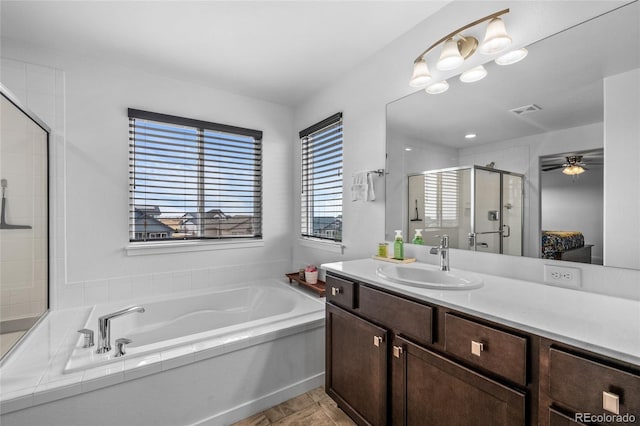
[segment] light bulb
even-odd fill
[[[495,59],[495,63],[499,65],[510,65],[518,62],[525,58],[528,54],[527,48],[515,49],[517,50],[510,51],[502,55]]]
[[[490,20],[488,24],[483,43],[480,45],[479,50],[481,53],[489,55],[501,52],[507,48],[511,43],[511,38],[507,33],[504,23],[501,18],[497,17]]]
[[[484,78],[487,74],[486,70],[481,64],[464,72],[459,77],[461,81],[466,83],[475,82],[480,80]]]
[[[422,59],[414,63],[413,74],[409,83],[410,86],[415,87],[424,87],[430,81],[432,77],[429,72],[426,60]]]
[[[447,91],[449,87],[448,81],[444,80],[432,84],[428,86],[425,90],[427,93],[432,94],[439,94]]]
[[[454,69],[458,67],[464,62],[464,58],[462,57],[458,48],[457,42],[452,39],[454,38],[450,38],[445,41],[441,55],[437,63],[437,68],[440,70],[450,70]]]

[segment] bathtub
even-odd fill
[[[226,287],[109,304],[52,311],[2,367],[0,405],[2,426],[47,425],[107,425],[118,424],[171,426],[180,425],[220,426],[230,424],[322,385],[324,381],[324,300],[287,284],[284,279],[270,279]],[[142,305],[146,311],[115,318],[111,324],[112,347],[116,338],[125,337],[133,340],[123,357],[113,357],[115,349],[106,354],[96,354],[96,346],[82,349],[83,337],[75,331],[84,327],[96,331],[98,317],[134,305]]]
[[[96,347],[83,348],[84,338],[79,336],[74,349],[62,372],[70,373],[113,363],[118,363],[156,353],[166,352],[171,349],[204,341],[213,341],[221,345],[249,336],[259,327],[275,326],[280,322],[323,310],[325,306],[317,300],[292,290],[279,283],[265,282],[213,291],[207,291],[176,297],[153,300],[148,302],[96,305],[85,322],[84,328],[95,330],[95,342],[97,346],[98,317],[131,306],[143,306],[145,313],[131,313],[111,320],[111,342],[112,350],[104,354],[96,354]],[[126,356],[115,357],[115,340],[119,338],[131,339],[131,343],[126,346]]]

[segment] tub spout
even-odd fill
[[[99,332],[98,339],[98,347],[96,351],[98,353],[105,353],[111,351],[110,336],[110,321],[115,318],[124,315],[135,312],[144,313],[145,309],[141,306],[134,306],[127,308],[99,317],[98,322],[98,328]]]

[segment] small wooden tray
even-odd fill
[[[289,273],[285,274],[289,279],[290,285],[294,280],[301,285],[310,289],[314,292],[318,294],[318,297],[325,297],[325,282],[319,279],[316,284],[311,284],[302,279],[299,278],[299,272],[294,273]]]
[[[374,259],[388,262],[400,264],[404,264],[416,262],[416,258],[408,258],[401,260],[393,258],[389,258],[377,256],[373,256]]]

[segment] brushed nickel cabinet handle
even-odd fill
[[[332,286],[331,291],[332,296],[336,296],[342,293],[343,293],[342,288],[337,287],[333,287]]]
[[[373,342],[374,346],[379,347],[380,345],[384,340],[385,339],[381,336],[374,336],[373,338]]]
[[[401,355],[404,351],[402,346],[393,346],[393,356],[397,358],[400,358]]]
[[[619,415],[619,395],[609,392],[603,391],[603,409],[614,414]]]
[[[483,343],[475,341],[471,341],[471,353],[476,356],[480,357],[482,352],[484,351],[484,347]]]

